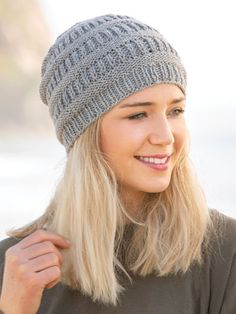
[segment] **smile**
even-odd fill
[[[148,157],[137,156],[138,159],[149,163],[156,164],[165,164],[168,158],[169,157],[161,158],[162,159],[158,158]]]
[[[171,156],[168,156],[164,158],[145,157],[140,156],[136,156],[134,157],[144,165],[156,170],[163,171],[163,170],[167,170],[169,165],[169,161]]]

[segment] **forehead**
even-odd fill
[[[179,100],[181,99],[182,101],[186,98],[185,97],[183,93],[179,87],[173,84],[157,84],[150,87],[148,87],[131,95],[127,97],[121,101],[114,107],[119,108],[125,107],[126,104],[129,104],[139,102],[150,102],[154,103],[163,102],[169,102],[169,103],[176,99]]]

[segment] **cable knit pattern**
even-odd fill
[[[185,94],[186,86],[186,72],[176,51],[157,30],[131,17],[109,14],[77,23],[59,36],[49,50],[43,62],[41,72],[42,78],[40,86],[40,95],[43,102],[49,106],[49,111],[54,123],[58,140],[65,146],[67,153],[77,138],[90,124],[120,101],[133,93],[158,83],[168,83],[177,84]]]

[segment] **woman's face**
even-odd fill
[[[170,182],[172,172],[178,157],[185,144],[187,137],[187,131],[183,112],[185,107],[185,98],[183,93],[176,85],[168,84],[158,84],[133,94],[120,102],[103,116],[101,124],[101,148],[106,157],[106,159],[113,170],[118,180],[121,190],[135,198],[138,198],[146,192],[151,193],[161,192],[167,188]]]

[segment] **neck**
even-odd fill
[[[124,189],[120,189],[120,196],[123,204],[127,210],[130,216],[135,219],[136,218],[138,218],[141,212],[143,201],[146,194],[145,192],[135,191],[131,191],[126,188],[122,188]]]

